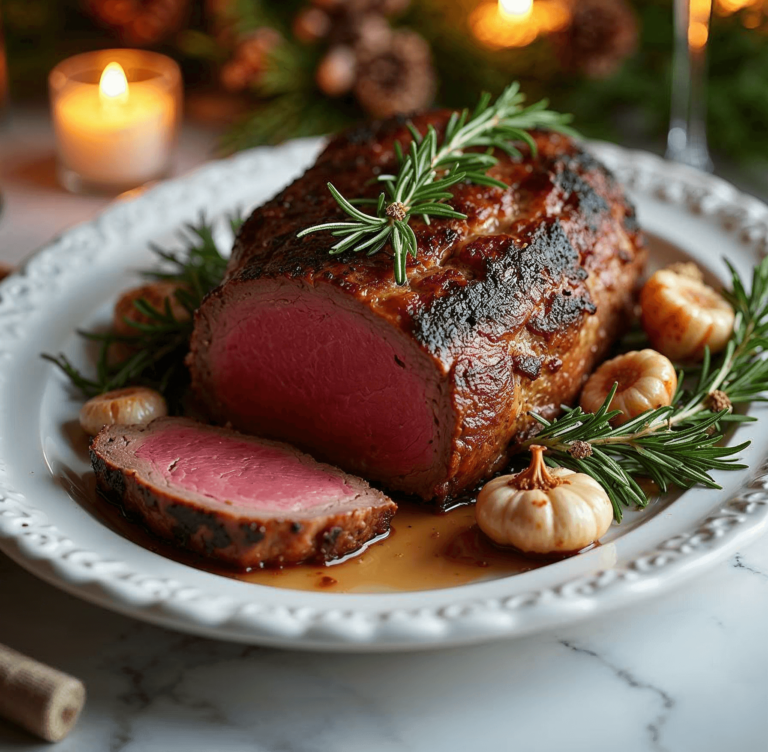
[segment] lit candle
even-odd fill
[[[58,151],[59,172],[62,183],[70,190],[103,190],[119,192],[163,176],[168,173],[179,120],[181,97],[181,77],[177,64],[163,55],[135,50],[109,50],[80,55],[63,62],[52,71],[49,79],[52,111]]]
[[[521,22],[530,19],[533,7],[533,0],[499,0],[499,12],[505,19]]]
[[[488,47],[500,48],[524,47],[535,41],[540,35],[556,31],[567,25],[570,17],[569,7],[565,0],[524,0],[497,0],[478,5],[470,17],[470,24],[476,38]]]

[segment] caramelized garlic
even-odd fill
[[[128,387],[99,395],[87,401],[81,408],[79,419],[81,427],[88,435],[95,436],[105,425],[145,425],[157,418],[167,416],[167,405],[162,395],[154,390],[143,387]]]
[[[632,351],[605,362],[589,377],[582,391],[580,405],[585,412],[594,413],[601,407],[614,385],[618,384],[616,392],[610,404],[610,410],[618,409],[623,412],[611,421],[616,425],[622,424],[648,410],[670,405],[677,388],[677,375],[674,367],[668,358],[652,349],[645,349],[641,351]]]
[[[518,474],[497,477],[485,485],[478,496],[476,507],[476,517],[481,530],[497,544],[512,546],[525,553],[544,554],[563,554],[578,551],[592,544],[606,533],[613,518],[612,504],[605,490],[592,477],[563,468],[548,468],[543,461],[544,446],[531,446],[532,460],[529,468]]]
[[[143,299],[151,306],[161,312],[165,312],[167,300],[173,317],[178,321],[185,321],[190,319],[190,313],[176,297],[176,292],[187,287],[176,282],[166,281],[158,281],[127,290],[121,295],[115,305],[113,317],[113,331],[117,334],[123,336],[135,336],[140,333],[138,329],[130,325],[129,321],[141,324],[150,324],[153,320],[136,308],[135,303],[138,299]]]
[[[732,334],[735,315],[729,303],[716,291],[704,283],[700,270],[692,264],[678,264],[655,272],[645,284],[640,295],[641,316],[643,328],[654,348],[673,360],[694,360],[702,358],[706,345],[713,354],[722,351]]]

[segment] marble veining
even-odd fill
[[[605,666],[622,682],[633,689],[649,691],[657,695],[661,705],[661,709],[657,716],[647,723],[647,728],[653,748],[659,752],[668,752],[667,748],[662,744],[661,737],[662,728],[675,704],[675,700],[664,690],[650,683],[641,680],[628,670],[614,664],[602,655],[593,650],[578,646],[566,640],[560,640],[560,644],[578,654],[593,658]]]
[[[634,544],[622,540],[536,577],[522,577],[485,589],[466,589],[447,604],[440,592],[420,599],[406,594],[396,603],[362,613],[351,600],[328,593],[322,602],[263,591],[257,595],[237,582],[213,582],[195,570],[155,561],[147,551],[118,542],[107,544],[97,521],[81,518],[82,509],[65,501],[65,488],[51,488],[39,451],[41,434],[48,466],[83,472],[82,458],[73,459],[69,437],[60,430],[73,416],[61,379],[44,381],[48,367],[39,360],[40,349],[54,351],[82,320],[81,316],[103,302],[103,292],[126,281],[119,273],[129,248],[136,251],[194,216],[201,207],[214,216],[247,199],[255,204],[307,164],[321,144],[315,139],[245,153],[232,160],[212,163],[184,180],[167,182],[133,202],[118,203],[95,220],[64,234],[33,258],[20,275],[5,281],[0,302],[0,353],[7,356],[0,378],[11,398],[0,404],[2,462],[0,466],[0,547],[14,556],[17,547],[40,577],[55,575],[63,586],[103,603],[205,634],[209,633],[259,644],[335,645],[352,642],[392,648],[413,647],[426,638],[431,644],[464,644],[571,622],[568,614],[584,614],[647,594],[657,586],[670,585],[727,551],[744,546],[768,524],[768,466],[762,454],[764,443],[755,425],[742,427],[743,437],[753,436],[753,448],[745,450],[751,470],[732,479],[722,499],[701,488],[680,496],[670,516],[670,526],[641,525],[621,532],[633,536]],[[649,154],[596,143],[591,146],[633,191],[648,231],[707,265],[727,245],[731,259],[745,272],[768,247],[768,206],[716,178],[687,171]],[[37,410],[40,395],[28,386],[45,383],[39,431],[18,431]],[[71,319],[52,312],[67,309]],[[25,315],[32,306],[40,316]],[[32,379],[29,366],[39,364]],[[272,178],[255,182],[254,175]]]
[[[733,566],[738,569],[742,569],[753,574],[768,580],[768,573],[744,561],[744,558],[742,554],[737,553],[733,558]]]
[[[498,751],[639,752],[665,749],[671,752],[764,752],[768,747],[768,589],[768,539],[764,538],[697,579],[664,596],[571,627],[496,644],[423,653],[360,656],[300,653],[254,648],[184,636],[133,621],[75,599],[32,577],[0,554],[0,641],[83,678],[89,693],[85,714],[72,735],[54,748],[0,722],[0,752],[285,752]],[[46,155],[52,145],[47,118],[21,118],[16,116],[0,142],[4,194],[16,210],[3,217],[0,232],[3,259],[15,262],[63,228],[93,215],[104,199],[74,197],[37,187],[18,167],[33,155]],[[736,207],[726,201],[744,241],[768,249],[768,228],[752,223],[750,205]],[[199,138],[191,143],[187,127],[180,152],[184,166],[195,164],[211,151]],[[719,211],[723,196],[692,189],[686,199],[697,212]],[[632,175],[638,187],[662,192],[678,188],[655,184],[651,172]],[[45,270],[48,295],[53,290],[57,264],[51,261]],[[2,352],[0,378],[7,372],[11,354]],[[21,323],[15,318],[4,323],[13,332]],[[120,233],[137,220],[128,215]]]
[[[197,638],[146,625],[75,599],[35,579],[0,554],[0,640],[84,679],[89,695],[85,712],[73,735],[56,747],[56,752],[386,752],[547,751],[592,752],[765,752],[768,745],[768,645],[764,632],[768,617],[768,538],[763,538],[699,578],[670,593],[566,628],[486,645],[429,652],[358,655],[281,651]],[[0,752],[41,752],[52,748],[0,722]]]

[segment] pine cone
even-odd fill
[[[98,22],[115,30],[119,39],[124,43],[140,46],[146,46],[159,43],[182,26],[190,4],[189,0],[86,0],[86,6],[89,12]]]
[[[359,4],[367,6],[366,8],[367,12],[379,13],[385,16],[389,17],[402,14],[407,10],[410,5],[410,0],[360,0]]]
[[[268,27],[264,27],[254,32],[240,41],[236,48],[232,59],[221,68],[220,78],[223,85],[228,91],[235,93],[246,90],[258,84],[267,64],[267,57],[272,49],[280,42],[281,38],[278,32]]]
[[[355,95],[362,106],[372,116],[381,118],[422,109],[430,104],[435,93],[436,83],[429,45],[422,37],[411,31],[397,31],[392,34],[390,45],[384,50],[367,54],[361,49],[358,56],[359,71],[354,90]]]
[[[237,0],[205,0],[206,25],[210,28],[210,31],[220,45],[226,47],[230,47],[234,45],[237,37],[236,28],[239,16],[237,6]]]
[[[368,14],[358,18],[348,31],[348,43],[352,45],[359,57],[370,57],[376,54],[384,52],[391,47],[394,32],[387,20],[379,14]]]
[[[354,52],[347,46],[340,45],[331,48],[320,62],[316,72],[316,81],[320,89],[327,95],[333,97],[341,96],[349,92],[354,85],[356,74],[356,58]]]
[[[331,17],[328,13],[321,9],[316,7],[309,7],[303,9],[295,16],[292,27],[293,33],[298,40],[304,43],[312,43],[324,38],[328,35],[332,27],[332,22]]]
[[[311,0],[312,4],[319,8],[331,12],[342,12],[350,14],[378,13],[387,16],[397,15],[403,13],[410,6],[410,0]]]
[[[623,61],[636,50],[638,31],[636,18],[630,6],[623,0],[579,0],[573,7],[571,21],[567,27],[553,36],[562,67],[567,70],[576,70],[591,78],[609,78],[619,67]]]
[[[376,51],[389,43],[392,30],[387,17],[407,8],[410,0],[313,0],[312,5],[299,11],[294,19],[293,28],[294,35],[299,41],[310,43],[325,38],[331,47],[338,45],[375,47]]]

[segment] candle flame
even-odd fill
[[[493,49],[524,47],[535,41],[537,37],[561,30],[568,24],[571,16],[569,0],[497,0],[479,4],[469,17],[469,22],[475,37],[486,46]]]
[[[111,62],[105,68],[101,76],[99,86],[99,91],[102,101],[119,102],[123,102],[127,100],[128,96],[128,82],[124,71],[121,65],[116,62]]]
[[[717,9],[720,14],[725,15],[730,15],[742,10],[759,4],[760,0],[717,0]]]
[[[533,0],[499,0],[499,8],[502,14],[506,16],[519,17],[530,15],[533,7]]]

